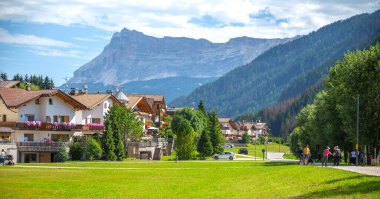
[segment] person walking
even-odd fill
[[[299,160],[298,164],[301,164],[303,161],[303,151],[301,147],[300,146],[297,152]]]
[[[339,166],[340,164],[341,155],[341,151],[338,146],[335,146],[334,149],[333,158],[334,156],[334,166]]]
[[[3,165],[4,167],[5,163],[5,159],[6,155],[4,149],[2,149],[1,156],[1,162]]]
[[[309,150],[309,145],[306,145],[303,150],[304,160],[304,165],[308,165],[309,159],[311,157],[310,148]]]
[[[350,156],[351,157],[350,160],[351,165],[356,165],[356,160],[357,154],[355,150],[356,149],[353,149]]]
[[[328,156],[333,154],[330,152],[330,148],[327,146],[323,153],[323,155],[322,168],[323,166],[327,167],[328,157]]]

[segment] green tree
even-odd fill
[[[81,144],[79,142],[75,142],[71,144],[70,147],[69,153],[71,157],[71,160],[81,160],[81,159],[83,155],[83,150]]]
[[[58,162],[66,162],[64,161],[68,160],[68,156],[65,145],[60,142],[60,145],[59,150],[56,155],[55,157],[55,161]]]
[[[176,112],[175,115],[181,116],[185,119],[189,121],[191,126],[196,133],[196,137],[199,137],[201,132],[206,128],[207,128],[207,119],[204,119],[206,118],[202,116],[203,114],[191,108],[186,108]]]
[[[209,119],[208,130],[210,134],[210,138],[213,148],[213,152],[215,153],[219,153],[223,151],[222,145],[225,143],[225,139],[223,135],[221,130],[220,125],[216,112],[213,112],[209,114]]]
[[[203,131],[203,133],[202,133],[197,146],[197,150],[202,158],[204,158],[213,154],[213,148],[212,144],[210,140],[209,133],[207,131]]]
[[[102,149],[100,145],[96,140],[92,138],[88,138],[87,142],[86,143],[86,151],[85,149],[86,158],[89,160],[99,159],[101,157],[102,153]]]
[[[202,112],[203,114],[207,115],[207,114],[204,104],[202,100],[200,100],[198,106],[198,111]]]
[[[102,137],[102,144],[103,150],[105,157],[106,161],[107,160],[113,161],[116,160],[116,156],[114,152],[115,148],[113,134],[113,125],[112,125],[114,122],[114,113],[112,110],[112,106],[111,108],[106,115],[104,121],[105,125],[105,129],[104,133]]]
[[[246,131],[243,135],[242,139],[242,143],[247,144],[251,143],[250,142],[250,138],[247,132]]]
[[[180,160],[190,160],[195,154],[195,148],[194,143],[195,133],[189,121],[179,115],[175,115],[173,118],[172,123],[172,128],[173,132],[176,136],[175,149],[177,155]]]
[[[0,75],[0,79],[4,81],[8,80],[8,76],[7,73],[1,73]]]

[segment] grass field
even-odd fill
[[[243,162],[235,161],[203,161],[183,162],[153,161],[128,161],[126,162],[75,162],[59,164],[18,164],[18,166],[29,166],[27,168],[13,167],[0,167],[0,192],[3,198],[325,198],[380,198],[380,177],[372,177],[335,169],[310,166],[303,166],[280,163],[259,162],[247,161]],[[46,168],[31,168],[30,166],[46,166]]]
[[[238,154],[239,149],[242,148],[247,148],[248,150],[248,155],[253,156],[255,155],[255,145],[249,144],[245,147],[236,146],[233,148],[225,148],[224,151],[229,152],[233,152],[236,154]],[[288,146],[276,144],[268,144],[267,147],[267,151],[270,152],[288,152],[290,151]],[[263,156],[262,149],[265,149],[265,145],[256,145],[256,154],[257,158],[262,158]]]

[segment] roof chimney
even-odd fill
[[[69,94],[72,95],[78,95],[78,90],[75,88],[71,88],[71,90]]]

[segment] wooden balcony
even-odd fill
[[[58,152],[61,145],[64,145],[66,147],[70,144],[67,142],[59,143],[61,142],[17,142],[17,147],[18,151],[23,152]]]
[[[98,131],[102,132],[104,128],[103,126],[96,126],[76,125],[68,125],[48,123],[41,123],[38,125],[31,125],[24,122],[0,122],[0,127],[7,127],[16,130],[25,130],[46,131]]]

